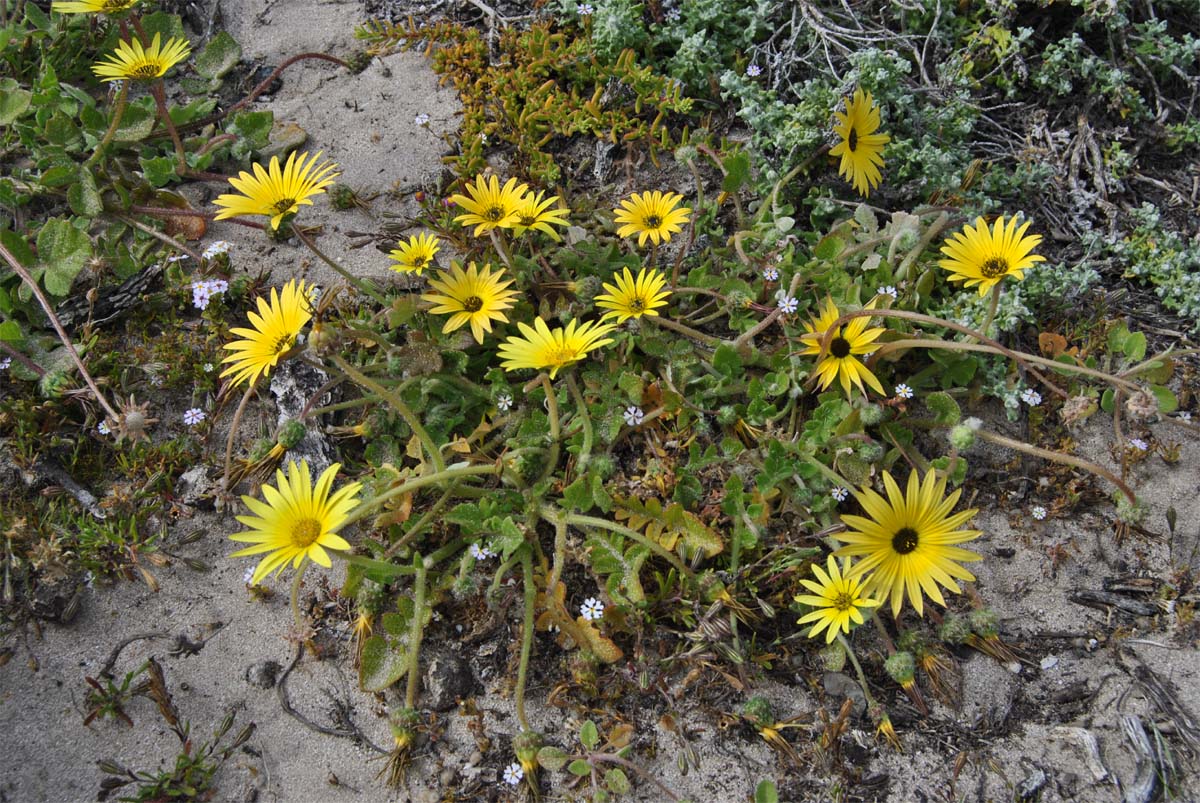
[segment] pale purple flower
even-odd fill
[[[1138,438],[1131,438],[1129,441],[1129,446],[1137,450],[1143,452],[1148,450],[1149,446],[1145,440]]]
[[[513,406],[513,398],[511,394],[507,392],[500,392],[496,398],[496,405],[498,409],[503,412],[508,411]]]
[[[213,259],[219,255],[228,253],[231,248],[231,242],[220,240],[209,245],[202,254],[202,259],[207,261]]]
[[[206,414],[202,409],[193,407],[185,411],[183,415],[183,420],[186,425],[191,426],[195,426],[202,422],[206,419]]]
[[[487,559],[495,556],[495,553],[486,546],[482,546],[478,544],[471,544],[469,551],[470,555],[477,561]]]
[[[0,360],[0,370],[7,370],[11,367],[12,359],[11,357],[5,357]]]
[[[1042,396],[1036,391],[1031,388],[1025,388],[1020,395],[1021,401],[1032,407],[1038,406],[1042,401]]]
[[[524,776],[524,772],[520,764],[514,762],[506,767],[503,772],[503,780],[511,786],[516,786],[520,783]]]
[[[750,77],[756,77],[762,74],[762,69],[759,65],[755,64],[749,64],[746,69],[746,75]]]
[[[778,308],[785,314],[792,314],[796,312],[798,308],[798,299],[782,294],[777,301]]]
[[[1038,505],[1031,507],[1030,514],[1035,520],[1042,521],[1047,517],[1047,511],[1043,506]]]
[[[665,19],[669,22],[678,22],[681,18],[681,11],[677,8],[670,8],[665,15]]]
[[[592,15],[594,12],[594,7],[588,3],[582,3],[577,8],[577,12],[580,16],[584,17]]]
[[[638,406],[632,405],[623,410],[623,417],[626,424],[631,427],[640,426],[645,418],[644,412]]]
[[[97,427],[97,432],[101,435],[108,435],[112,432],[106,421],[101,421]]]
[[[764,280],[772,282],[779,280],[779,272],[777,268],[773,266],[770,266],[763,269],[762,273]]]
[[[416,115],[414,119],[414,124],[418,126],[424,126],[430,122],[430,115],[423,112]]]
[[[881,296],[885,295],[889,296],[894,300],[898,298],[898,291],[896,287],[888,285],[890,286],[882,286],[877,289],[877,295]]]
[[[834,487],[830,492],[831,496],[838,502],[845,501],[848,496],[848,492],[846,488],[840,487]]]

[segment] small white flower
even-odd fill
[[[414,119],[414,124],[418,126],[424,126],[430,122],[430,115],[423,112],[416,115]]]
[[[779,272],[777,268],[773,266],[764,268],[762,275],[765,280],[773,282],[779,280]]]
[[[111,431],[109,426],[106,421],[101,421],[97,427],[97,432],[101,435],[109,435]]]
[[[224,293],[228,291],[228,281],[221,279],[216,279],[209,282],[209,292],[214,295],[220,293]]]
[[[470,555],[477,561],[485,560],[495,556],[495,553],[486,546],[482,546],[478,544],[471,544],[469,551]]]
[[[834,487],[830,492],[831,496],[838,502],[845,501],[848,496],[848,492],[846,488],[840,487]]]
[[[190,408],[184,412],[183,417],[184,423],[189,426],[194,426],[202,422],[206,419],[206,415],[202,409],[198,408]]]
[[[520,764],[514,762],[506,767],[503,773],[503,778],[505,782],[511,786],[517,786],[523,778],[524,774],[523,770]]]
[[[881,296],[885,295],[889,296],[894,300],[898,298],[898,291],[896,287],[888,285],[890,286],[882,286],[877,289],[877,295]]]
[[[681,11],[677,8],[671,8],[666,13],[665,17],[668,22],[678,22],[681,18]]]
[[[148,377],[148,381],[151,386],[157,388],[162,387],[164,383],[164,378],[159,374],[150,374]]]
[[[1042,401],[1042,396],[1036,391],[1031,388],[1025,388],[1020,395],[1021,401],[1032,407],[1038,406]]]
[[[168,263],[180,262],[189,258],[187,254],[182,254],[169,257],[165,260]]]
[[[587,598],[581,606],[581,614],[585,620],[592,621],[598,620],[603,616],[604,606],[602,602],[594,598]]]
[[[507,392],[502,392],[496,396],[496,405],[498,409],[503,412],[508,411],[513,406],[513,398],[511,394]]]
[[[798,299],[785,295],[783,295],[778,298],[777,303],[779,309],[785,314],[792,314],[796,312],[798,308]]]
[[[12,359],[11,357],[5,357],[2,359],[0,359],[0,370],[7,370],[11,367]]]
[[[1147,451],[1149,447],[1148,443],[1144,440],[1139,438],[1131,438],[1129,441],[1129,446],[1139,451]]]
[[[1031,507],[1030,514],[1035,520],[1042,521],[1047,517],[1047,511],[1043,506],[1038,505]]]
[[[645,418],[644,412],[637,406],[632,405],[623,410],[623,417],[626,424],[631,427],[640,426]]]
[[[83,574],[83,582],[86,588],[93,589],[95,586],[95,574],[89,570]]]
[[[1176,415],[1179,419],[1186,422],[1190,422],[1192,420],[1192,416],[1190,412],[1186,411],[1181,411]],[[3,367],[7,367],[8,360],[6,357],[5,363]]]
[[[749,64],[746,69],[746,75],[750,77],[756,77],[762,74],[762,69],[759,65],[755,64]]]
[[[211,373],[214,369],[213,363],[206,363],[202,366],[202,370],[206,373]]]
[[[202,254],[202,259],[207,261],[213,259],[219,255],[228,253],[232,246],[228,241],[219,240],[211,244]]]
[[[577,11],[580,16],[591,16],[594,12],[594,8],[590,3],[581,4],[577,7]]]
[[[193,284],[192,288],[193,292],[193,303],[195,308],[201,310],[206,309],[211,299],[209,288],[207,282],[198,282]]]
[[[243,575],[243,582],[248,586],[253,585],[253,580],[255,569],[253,565],[246,568]]]
[[[319,286],[314,285],[310,288],[309,295],[309,300],[311,304],[316,304],[320,298],[322,290]]]
[[[895,387],[895,396],[900,399],[910,399],[914,396],[913,391],[907,384],[901,383]]]

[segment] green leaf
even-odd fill
[[[591,764],[585,760],[581,759],[576,759],[569,764],[567,768],[570,773],[577,776],[582,777],[589,775],[591,771]]]
[[[1129,334],[1124,343],[1124,352],[1127,359],[1131,362],[1139,362],[1144,359],[1147,347],[1147,340],[1145,335],[1139,332]]]
[[[1169,388],[1159,385],[1151,385],[1150,392],[1156,397],[1158,404],[1159,412],[1165,414],[1173,412],[1177,410],[1179,405],[1178,400],[1174,393]]]
[[[724,343],[718,346],[713,356],[713,368],[719,373],[729,378],[737,378],[742,372],[742,360],[736,349],[730,345]]]
[[[192,63],[198,73],[209,78],[220,78],[232,69],[240,60],[242,51],[239,44],[227,32],[221,31],[208,43],[204,50],[195,56]]]
[[[592,567],[597,573],[607,576],[606,589],[610,595],[619,598],[622,589],[630,602],[637,603],[643,601],[645,597],[644,589],[640,581],[640,569],[650,554],[650,549],[640,544],[635,544],[624,550],[624,538],[617,534],[601,536],[594,536],[588,539],[585,544]]]
[[[926,405],[934,414],[935,424],[945,426],[950,426],[958,423],[961,418],[961,409],[955,399],[945,392],[936,392],[928,395],[925,400]]]
[[[778,791],[774,782],[770,780],[764,780],[759,783],[756,788],[754,794],[754,803],[779,803]]]
[[[153,129],[156,117],[152,99],[148,98],[140,98],[129,103],[114,134],[114,142],[137,142],[150,135]]]
[[[613,509],[613,501],[611,496],[606,490],[603,477],[598,474],[593,473],[591,476],[591,494],[595,504],[602,512],[607,513]]]
[[[1113,412],[1114,407],[1115,393],[1110,387],[1104,391],[1101,397],[1100,407],[1104,412],[1109,413]]]
[[[567,507],[583,512],[590,510],[594,505],[588,474],[579,477],[572,483],[563,489],[563,499]]]
[[[181,18],[176,15],[158,11],[142,16],[142,22],[143,28],[148,38],[152,39],[155,33],[161,34],[161,44],[165,45],[167,39],[172,37],[186,39]]]
[[[68,202],[73,212],[83,217],[92,218],[99,216],[103,211],[103,203],[95,181],[94,175],[90,169],[81,167],[78,172],[78,181],[68,187],[67,196]]]
[[[0,125],[10,125],[22,116],[29,108],[32,96],[31,92],[20,87],[17,81],[11,78],[0,79]]]
[[[600,737],[596,726],[592,720],[586,720],[581,727],[579,737],[582,744],[589,750],[593,750],[599,743]]]
[[[24,341],[24,335],[18,323],[12,320],[7,320],[0,323],[0,341],[11,342],[9,343]]]
[[[691,549],[700,550],[709,558],[723,551],[723,543],[719,534],[677,503],[672,503],[665,508],[659,500],[652,498],[644,501],[631,496],[623,499],[618,499],[616,517],[632,529],[645,532],[646,536],[669,550],[673,550],[680,539]]]
[[[722,163],[725,170],[725,175],[722,185],[722,191],[729,193],[737,192],[748,180],[750,176],[750,157],[745,151],[740,151],[727,157]]]
[[[75,227],[69,219],[52,218],[43,225],[37,239],[38,253],[44,270],[43,282],[47,291],[53,295],[63,297],[67,295],[76,276],[93,253],[90,239],[86,233]]]
[[[622,795],[627,794],[630,790],[631,786],[627,777],[621,769],[617,768],[613,768],[606,771],[604,777],[604,783],[611,792],[618,795]]]
[[[6,228],[0,228],[0,243],[12,254],[19,264],[27,269],[32,269],[36,263],[36,258],[25,238]],[[0,275],[7,275],[11,270],[6,261],[0,260]]]
[[[373,692],[383,691],[404,676],[407,670],[407,658],[405,650],[392,644],[390,640],[381,635],[373,635],[364,642],[360,667],[360,686],[364,691]]]
[[[569,754],[559,748],[551,746],[547,746],[540,749],[537,754],[537,761],[544,768],[550,771],[556,771],[561,769],[566,765]]]
[[[785,233],[791,230],[795,225],[795,218],[788,216],[784,216],[775,219],[774,224],[775,228],[781,233]]]
[[[819,241],[813,250],[813,256],[820,260],[828,261],[833,259],[841,253],[845,245],[842,240],[832,235],[827,235]]]
[[[138,157],[143,173],[150,185],[156,188],[165,186],[177,177],[175,158],[167,156],[148,158]]]
[[[245,146],[250,150],[259,150],[267,146],[274,121],[273,113],[269,111],[250,111],[236,114],[231,117],[228,127],[229,132],[237,135],[245,142]]]

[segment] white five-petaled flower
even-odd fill
[[[626,424],[631,427],[640,426],[644,420],[645,415],[641,408],[632,404],[623,411],[623,417]]]
[[[11,357],[5,357],[2,359],[0,359],[0,370],[7,370],[11,367],[12,359]]]
[[[513,402],[513,398],[511,394],[507,392],[502,392],[496,396],[496,405],[498,409],[503,412],[511,409]]]
[[[668,22],[678,22],[681,18],[681,11],[677,8],[671,8],[666,13],[665,17]]]
[[[214,367],[212,363],[207,363],[207,362],[203,364],[202,369],[205,373],[209,373],[213,371]]]
[[[1021,401],[1032,407],[1038,406],[1042,400],[1042,396],[1036,391],[1031,388],[1025,388],[1020,395]]]
[[[584,3],[577,6],[577,11],[580,16],[589,16],[594,13],[594,9],[592,5],[588,3]]]
[[[1186,422],[1190,422],[1192,419],[1192,414],[1188,411],[1181,411],[1176,415],[1179,419]]]
[[[202,254],[202,259],[207,261],[213,259],[219,255],[228,253],[232,245],[227,241],[220,240],[211,244]]]
[[[111,430],[109,426],[106,421],[101,421],[97,427],[97,432],[101,435],[106,435],[110,434]]]
[[[423,112],[416,115],[414,119],[414,124],[420,126],[428,124],[430,120],[430,115]]]
[[[514,762],[505,768],[503,774],[504,781],[511,786],[516,786],[520,783],[524,776],[524,772],[520,764]]]
[[[202,409],[193,407],[185,411],[183,415],[183,420],[186,425],[190,426],[194,426],[202,422],[206,419],[206,414]]]
[[[798,299],[782,294],[778,297],[777,304],[779,309],[785,314],[792,314],[796,312],[798,308]]]
[[[898,298],[898,291],[896,287],[888,285],[889,286],[882,286],[877,289],[877,295],[884,296],[884,295],[889,296],[894,300]]]
[[[834,487],[830,492],[831,496],[838,502],[845,501],[848,496],[848,492],[846,488],[842,487]]]
[[[1037,505],[1031,508],[1030,514],[1034,519],[1039,521],[1044,520],[1047,516],[1047,511],[1042,505]]]
[[[773,282],[779,280],[779,272],[777,268],[773,266],[770,266],[763,269],[762,273],[764,280]]]
[[[482,546],[478,544],[471,544],[469,551],[470,555],[477,561],[487,559],[495,556],[495,553],[486,546]]]
[[[604,607],[603,603],[595,598],[587,598],[581,606],[581,614],[585,620],[592,621],[599,620],[603,615]]]
[[[1147,451],[1149,447],[1148,443],[1144,440],[1139,438],[1131,438],[1129,441],[1129,446],[1139,451]]]
[[[910,399],[914,396],[912,388],[903,382],[895,387],[895,396],[900,399]]]
[[[749,64],[746,69],[746,75],[750,77],[757,77],[762,73],[762,69],[759,65],[755,64]]]

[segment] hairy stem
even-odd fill
[[[97,145],[93,153],[84,163],[83,169],[88,169],[102,157],[113,139],[123,117],[127,104],[129,81],[122,81],[113,109],[109,126],[101,140]]]
[[[532,651],[536,597],[536,589],[532,568],[532,549],[526,544],[522,549],[521,560],[524,590],[524,610],[521,647],[516,684],[514,693],[517,717],[521,728],[525,731],[531,730],[525,711],[525,694],[529,662]]]
[[[982,430],[976,430],[975,434],[984,440],[1027,454],[1062,464],[1074,466],[1106,479],[1118,487],[1131,503],[1136,503],[1136,496],[1130,487],[1120,478],[1112,472],[1100,465],[1075,456],[1033,446],[1024,442]]]
[[[410,623],[409,642],[407,646],[407,676],[405,698],[405,706],[410,709],[415,709],[419,680],[419,653],[423,632],[423,612],[426,602],[426,584],[427,568],[425,560],[418,554],[415,559],[416,575],[414,582],[414,598],[412,619]]]
[[[292,226],[293,233],[300,241],[321,260],[353,286],[361,292],[369,296],[377,302],[385,307],[389,306],[387,301],[380,292],[361,279],[352,275],[344,268],[319,250],[309,237],[305,235],[299,226]]]
[[[232,470],[232,458],[234,442],[244,413],[257,383],[252,381],[247,388],[235,412],[227,439],[225,457],[224,475],[222,482],[222,489],[227,492],[231,490],[229,486]]]

